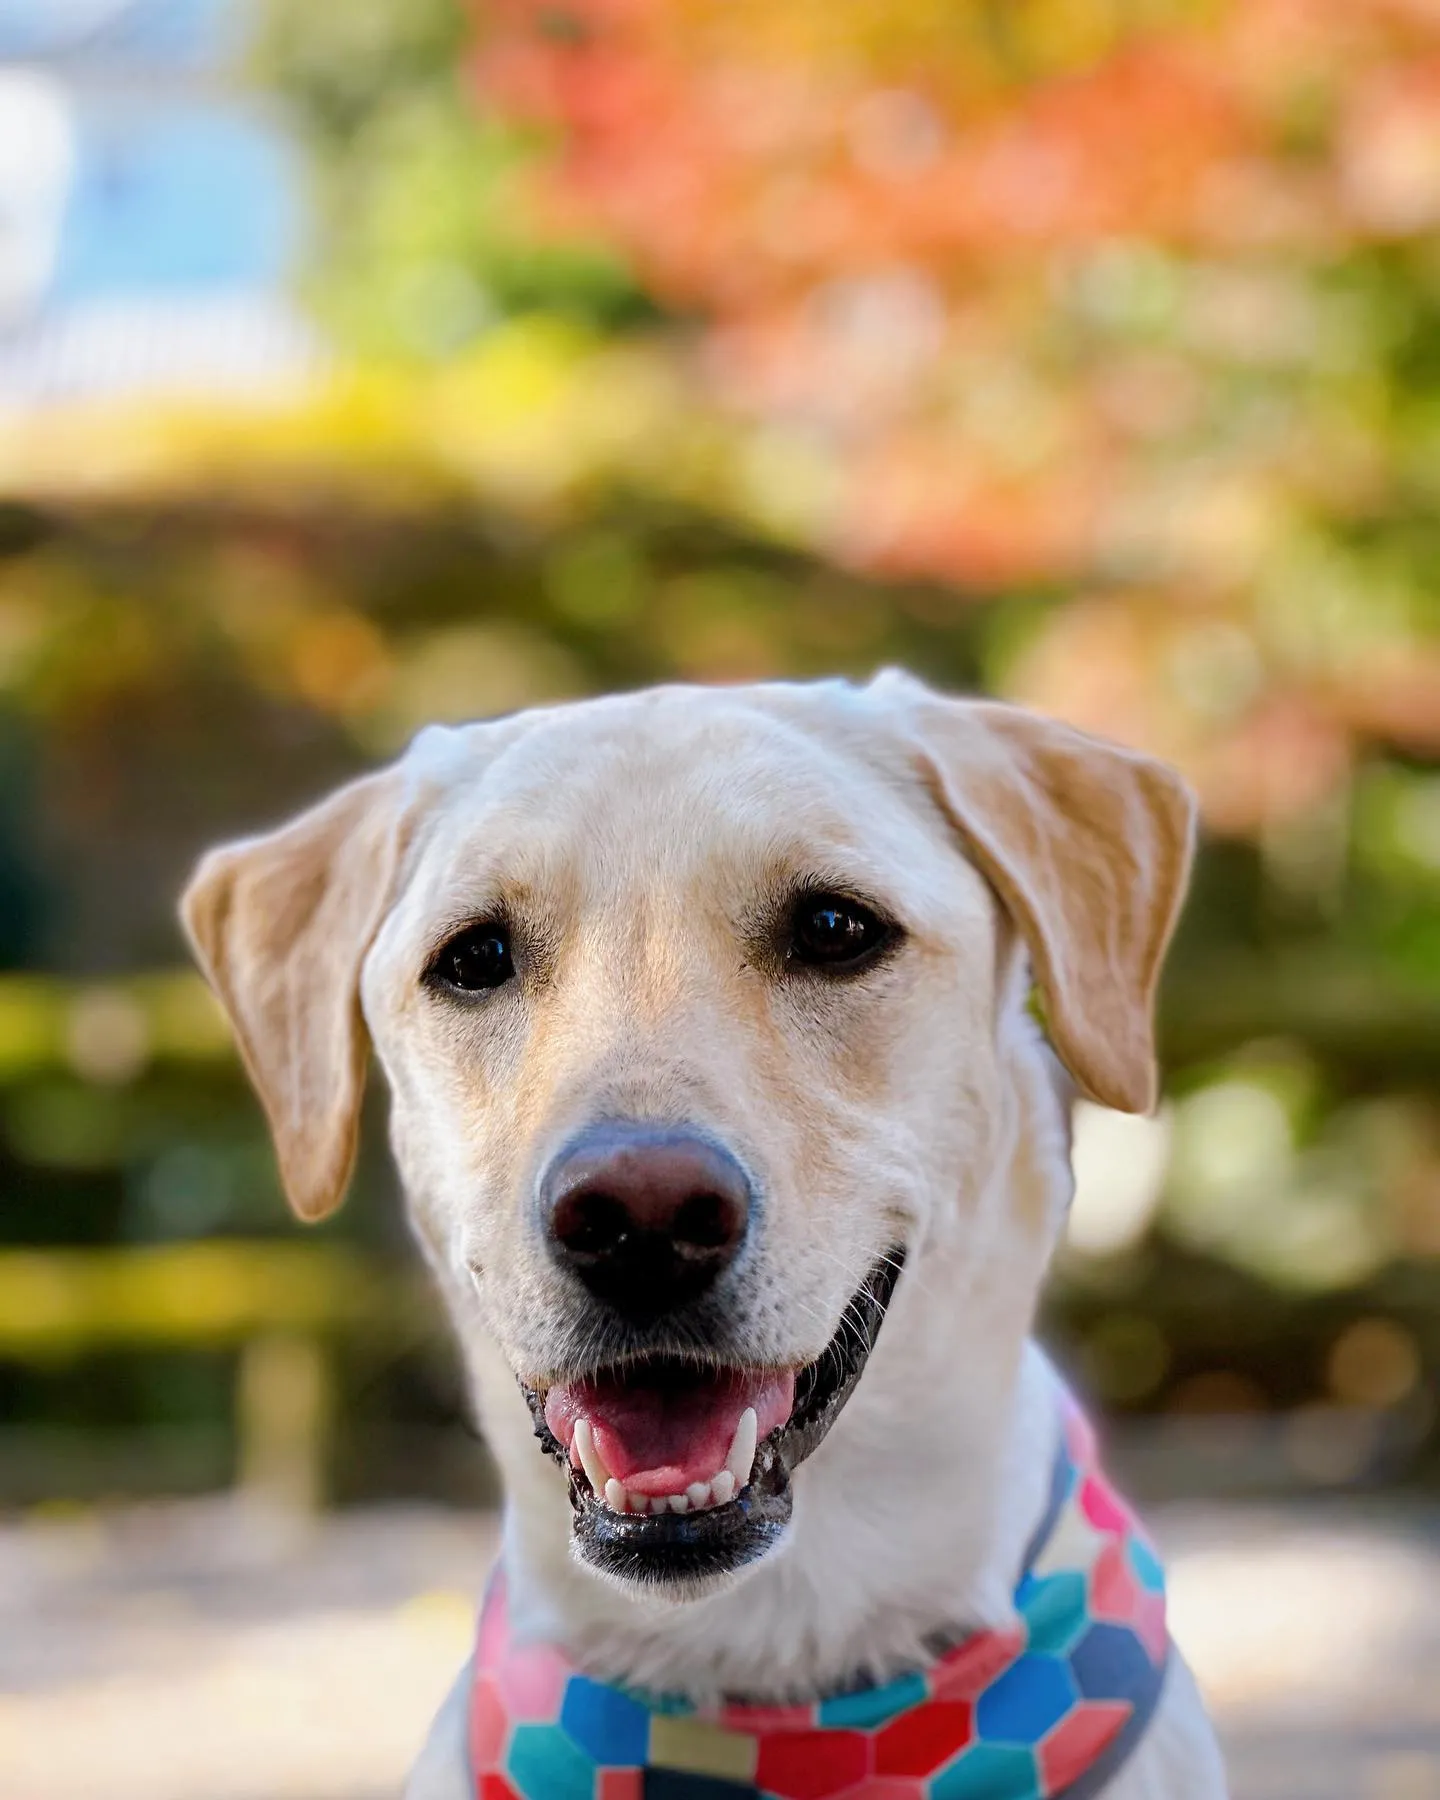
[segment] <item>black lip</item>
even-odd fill
[[[798,1371],[795,1403],[789,1419],[759,1444],[752,1481],[728,1503],[696,1513],[651,1515],[617,1514],[598,1501],[545,1421],[543,1392],[523,1386],[541,1448],[567,1471],[576,1547],[584,1560],[601,1573],[632,1583],[672,1586],[696,1585],[730,1573],[763,1555],[783,1534],[793,1508],[792,1471],[822,1443],[857,1384],[872,1351],[904,1265],[905,1249],[897,1246],[877,1261],[846,1309],[840,1327],[819,1358]]]

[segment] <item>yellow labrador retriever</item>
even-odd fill
[[[1152,996],[1188,874],[1193,804],[1178,778],[1157,763],[1005,705],[948,698],[890,671],[869,683],[661,689],[423,732],[396,764],[355,782],[283,829],[209,854],[184,897],[184,920],[267,1111],[287,1192],[302,1218],[322,1219],[344,1196],[371,1049],[391,1084],[391,1137],[416,1229],[466,1353],[480,1416],[507,1483],[503,1552],[473,1661],[442,1711],[410,1785],[415,1800],[765,1794],[1214,1800],[1225,1791],[1217,1751],[1187,1669],[1165,1639],[1157,1565],[1086,1449],[1084,1429],[1029,1335],[1038,1291],[1067,1209],[1070,1082],[1106,1106],[1143,1111],[1155,1101]],[[1034,981],[1049,1042],[1026,1007]]]

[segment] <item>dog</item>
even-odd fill
[[[391,1091],[390,1136],[414,1227],[464,1351],[479,1419],[506,1486],[501,1556],[472,1661],[442,1709],[409,1783],[410,1800],[830,1795],[1215,1800],[1226,1792],[1218,1748],[1188,1668],[1165,1636],[1157,1567],[1132,1519],[1103,1482],[1082,1422],[1030,1333],[1038,1294],[1072,1194],[1067,1120],[1074,1091],[1131,1112],[1156,1101],[1152,997],[1189,874],[1195,809],[1181,780],[1161,764],[1005,704],[945,696],[888,670],[868,682],[660,688],[422,731],[397,763],[358,779],[284,828],[211,851],[185,891],[181,916],[268,1116],[285,1190],[303,1220],[328,1215],[346,1190],[372,1050]],[[1096,1644],[1128,1671],[1108,1688]]]

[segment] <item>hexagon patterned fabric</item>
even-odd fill
[[[1145,1729],[1163,1682],[1168,1647],[1162,1570],[1138,1523],[1099,1471],[1090,1427],[1067,1397],[1050,1505],[1016,1589],[1014,1628],[971,1635],[940,1649],[929,1667],[806,1705],[770,1707],[735,1701],[703,1714],[678,1697],[634,1692],[587,1677],[551,1646],[515,1643],[510,1638],[503,1578],[493,1577],[480,1622],[470,1693],[469,1748],[476,1800],[1092,1800]]]

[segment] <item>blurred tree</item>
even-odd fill
[[[469,24],[455,0],[345,0],[319,9],[266,0],[255,57],[258,75],[289,104],[312,148],[322,219],[314,292],[322,314],[352,345],[375,353],[443,359],[474,339],[500,318],[539,306],[612,326],[642,317],[650,308],[612,245],[599,232],[565,231],[537,216],[524,182],[544,135],[534,127],[479,114],[466,90],[463,59]]]
[[[1440,746],[1440,607],[1433,590],[1440,380],[1440,20],[1411,0],[1353,0],[1328,8],[1271,0],[1090,6],[1044,0],[938,7],[864,0],[839,14],[806,0],[715,8],[685,0],[497,0],[477,10],[476,78],[486,103],[558,134],[544,189],[609,233],[654,296],[689,322],[685,371],[701,404],[803,445],[810,485],[824,487],[806,534],[818,550],[852,567],[941,578],[980,596],[1039,584],[1060,602],[1003,622],[988,671],[997,686],[1171,755],[1198,781],[1212,828],[1258,837],[1277,875],[1312,848],[1325,808],[1340,816],[1357,758],[1374,742],[1429,756]]]
[[[1354,1398],[1357,1353],[1338,1354],[1359,1310],[1393,1314],[1392,1367],[1424,1343],[1440,1246],[1440,540],[1440,18],[1428,0],[949,0],[730,0],[266,1],[255,65],[310,145],[321,223],[309,288],[338,353],[307,389],[260,405],[145,403],[0,421],[0,476],[17,497],[0,518],[0,687],[48,823],[15,822],[29,882],[49,881],[48,942],[15,932],[18,951],[88,985],[0,992],[0,1125],[18,1237],[144,1238],[284,1228],[253,1106],[212,1047],[174,1052],[149,998],[126,1029],[105,978],[177,957],[169,899],[200,842],[271,817],[368,758],[392,752],[418,724],[647,680],[848,672],[899,659],[948,686],[990,688],[1171,756],[1198,784],[1210,830],[1163,1008],[1173,1096],[1159,1130],[1171,1164],[1107,1253],[1072,1257],[1062,1304],[1102,1391],[1129,1405]],[[392,1237],[373,1158],[356,1208],[326,1230]],[[1116,1139],[1106,1181],[1134,1175],[1137,1155]]]

